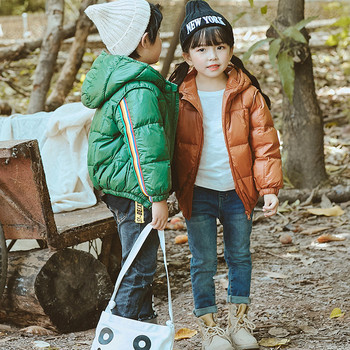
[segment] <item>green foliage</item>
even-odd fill
[[[269,54],[269,59],[273,67],[278,70],[284,91],[291,103],[293,99],[294,85],[294,61],[298,60],[294,57],[295,53],[294,48],[299,45],[306,45],[307,41],[303,34],[299,31],[302,29],[310,22],[317,17],[311,17],[301,21],[294,25],[287,28],[282,32],[275,27],[273,23],[269,23],[275,30],[278,36],[276,39],[270,38],[261,40],[252,45],[243,56],[243,61],[247,61],[253,53],[255,51],[265,44],[270,43]],[[267,14],[267,5],[260,8],[261,14]],[[250,1],[251,7],[254,1]]]
[[[282,85],[285,92],[285,93],[291,102],[292,102],[294,90],[294,79],[295,75],[294,68],[294,64],[293,57],[290,56],[287,51],[282,51],[278,54],[277,58],[279,75],[280,75]]]
[[[29,12],[44,11],[45,9],[45,0],[10,0],[12,1],[4,0],[0,0],[0,14],[1,16],[6,15],[20,15],[24,12]]]
[[[261,14],[265,15],[267,12],[267,5],[265,5],[265,6],[260,8],[260,10]]]
[[[269,59],[273,67],[278,69],[283,89],[291,103],[293,99],[294,87],[294,46],[299,43],[306,44],[307,42],[305,38],[298,28],[302,28],[301,25],[305,26],[311,19],[305,20],[293,26],[286,28],[282,33],[277,31],[279,37],[275,39],[270,38],[262,40],[256,43],[248,50],[249,56],[259,47],[267,42],[270,42],[269,55]]]
[[[307,42],[305,38],[301,32],[294,26],[290,26],[292,27],[289,27],[283,32],[284,38],[291,38],[298,42],[300,42],[306,44]]]
[[[332,34],[330,34],[325,43],[327,45],[335,48],[337,54],[341,62],[341,67],[345,75],[348,76],[350,75],[350,56],[349,52],[350,40],[350,3],[332,2],[323,7],[324,9],[329,11],[333,14],[335,14],[334,18],[338,17],[338,19],[331,25],[328,27],[332,30]]]
[[[232,24],[233,27],[234,25],[240,18],[246,14],[246,12],[241,12],[237,14],[233,20],[231,24]]]
[[[270,44],[269,53],[269,59],[273,67],[276,69],[278,68],[276,64],[276,58],[280,50],[282,40],[280,38],[276,38],[278,39],[274,39]]]
[[[279,36],[278,38],[272,40],[270,44],[269,57],[271,64],[276,68],[276,59],[279,73],[284,91],[290,102],[293,100],[294,84],[294,52],[293,48],[300,43],[306,45],[307,41],[304,36],[300,31],[304,27],[316,17],[310,17],[312,18],[305,19],[292,26],[285,29],[282,33],[276,30]]]
[[[243,61],[247,61],[253,53],[255,51],[265,44],[270,42],[274,39],[270,38],[266,38],[268,39],[264,39],[257,42],[250,47],[247,52],[244,53],[243,58],[242,56]]]
[[[334,27],[338,27],[338,29],[337,33],[333,34],[331,34],[328,38],[326,42],[326,45],[331,46],[338,46],[342,48],[345,48],[349,46],[350,42],[349,38],[350,26],[350,16],[343,16],[334,23],[331,25]]]

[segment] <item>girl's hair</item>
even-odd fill
[[[144,33],[148,33],[151,44],[154,44],[156,40],[161,23],[163,18],[162,14],[160,10],[160,5],[155,5],[150,3],[150,11],[151,11],[149,23]],[[136,48],[129,56],[130,58],[137,59],[140,57],[138,53]]]
[[[182,48],[183,52],[188,53],[190,49],[198,47],[202,45],[205,46],[215,46],[220,44],[225,43],[231,47],[233,47],[234,43],[234,39],[233,35],[231,35],[221,27],[217,26],[210,26],[202,29],[193,34],[193,35],[189,40],[185,42]],[[236,67],[241,69],[250,79],[252,83],[260,92],[264,98],[267,105],[270,110],[271,107],[271,102],[268,96],[261,91],[260,85],[256,77],[251,74],[245,67],[242,61],[237,57],[233,55],[231,61]],[[169,78],[170,81],[178,85],[180,85],[184,80],[188,72],[189,68],[188,62],[184,62],[179,64]]]

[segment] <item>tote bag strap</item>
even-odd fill
[[[149,223],[143,230],[140,234],[129,254],[120,271],[115,285],[114,291],[111,297],[110,301],[107,306],[106,311],[107,312],[111,313],[111,311],[116,305],[114,300],[115,298],[123,278],[125,274],[131,265],[138,253],[149,234],[153,228]],[[167,279],[168,297],[169,313],[170,319],[173,323],[172,303],[170,285],[166,257],[165,242],[164,231],[158,231],[158,234],[161,248],[163,252],[163,257],[166,274]]]
[[[167,265],[166,254],[165,244],[165,240],[164,231],[162,230],[163,231],[158,231],[159,241],[160,239],[160,245],[163,252],[163,257],[164,265],[166,273],[167,280],[168,298],[168,304],[170,320],[173,322],[172,304],[171,291],[169,277]]]

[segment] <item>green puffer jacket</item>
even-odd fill
[[[171,187],[171,162],[173,155],[178,112],[178,97],[177,86],[167,81],[154,69],[145,63],[134,60],[128,57],[112,55],[102,52],[94,62],[82,86],[82,103],[89,108],[97,108],[92,123],[89,136],[88,163],[89,174],[94,187],[106,193],[131,199],[140,203],[149,209],[152,202],[158,202],[167,198]]]

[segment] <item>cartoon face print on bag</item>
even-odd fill
[[[104,349],[104,345],[108,345],[108,349],[112,344],[113,340],[115,336],[113,332],[110,328],[104,327],[100,332],[98,339],[98,341],[101,346],[96,350],[102,350]],[[134,339],[129,340],[132,342],[133,349],[138,350],[151,350],[151,341],[149,337],[145,335],[139,335]],[[115,341],[117,341],[116,338]]]

